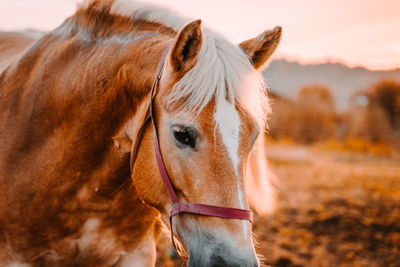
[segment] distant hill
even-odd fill
[[[385,71],[371,71],[361,67],[351,68],[339,63],[309,64],[305,65],[295,62],[280,59],[272,61],[263,73],[272,92],[291,98],[295,97],[300,88],[306,85],[320,84],[328,87],[331,91],[334,98],[337,110],[341,111],[346,110],[349,106],[349,101],[352,95],[358,91],[367,89],[380,80],[384,78],[396,80],[400,82],[400,68],[395,70]]]
[[[265,77],[272,92],[285,97],[294,98],[301,87],[308,85],[320,84],[328,87],[331,91],[334,98],[337,110],[342,111],[348,108],[350,99],[353,94],[358,91],[367,89],[381,79],[385,78],[400,81],[400,69],[388,71],[371,71],[361,67],[351,68],[339,63],[309,64],[305,65],[295,62],[280,59],[272,61],[269,65],[263,72],[264,77]],[[7,44],[1,39],[11,35],[32,41],[40,37],[46,33],[30,29],[19,32],[2,32],[0,28],[0,49],[4,49]],[[2,63],[0,57],[0,71],[13,59],[3,59]],[[9,49],[16,49],[16,45],[11,45]]]

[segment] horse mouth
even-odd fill
[[[188,266],[192,267],[206,266],[217,267],[259,267],[259,261],[255,254],[254,249],[251,243],[245,246],[240,246],[229,236],[222,235],[219,233],[211,233],[203,230],[199,230],[196,236],[185,237],[185,247],[188,252]]]

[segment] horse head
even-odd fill
[[[278,45],[281,34],[280,26],[236,46],[200,26],[202,22],[198,20],[188,24],[179,31],[165,60],[164,71],[154,98],[154,111],[155,123],[162,159],[179,201],[240,209],[248,209],[244,185],[246,177],[246,164],[256,139],[265,128],[264,119],[269,107],[262,76],[258,72]],[[153,127],[147,127],[142,138],[132,176],[137,191],[145,203],[151,205],[160,211],[162,220],[167,227],[171,227],[176,237],[188,255],[190,266],[258,266],[259,262],[254,251],[250,222],[246,220],[224,218],[187,213],[183,213],[174,217],[170,225],[169,220],[172,203],[165,188],[157,167],[153,147]]]

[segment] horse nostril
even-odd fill
[[[211,257],[211,259],[210,264],[206,266],[217,267],[246,267],[244,266],[251,267],[258,267],[259,265],[258,261],[256,260],[243,260],[245,259],[237,260],[239,259],[234,260],[230,258],[228,258],[224,259],[223,257],[216,255],[215,255]]]
[[[214,267],[222,267],[231,266],[229,265],[228,265],[226,261],[220,256],[213,256],[211,260],[211,265],[209,266]]]

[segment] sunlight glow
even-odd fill
[[[276,58],[286,58],[299,59],[303,62],[322,62],[327,60],[343,62],[350,66],[357,66],[361,65],[371,69],[379,69],[400,68],[400,56],[399,41],[400,17],[397,13],[400,9],[400,0],[356,0],[348,1],[340,0],[336,1],[324,0],[319,1],[309,0],[298,1],[294,0],[279,1],[265,0],[204,0],[200,1],[188,0],[148,0],[148,1],[168,6],[190,17],[203,19],[203,22],[238,43],[239,42],[256,36],[265,30],[280,24],[283,28],[283,36],[281,44],[274,56]],[[73,14],[78,0],[39,0],[35,1],[25,0],[12,1],[8,0],[0,0],[0,30],[22,30],[28,28],[32,28],[40,30],[50,30],[58,25],[68,16]]]

